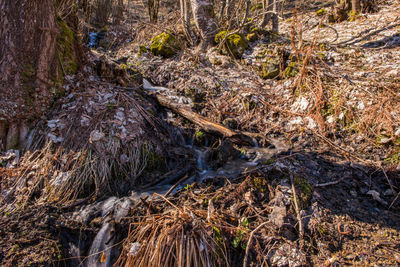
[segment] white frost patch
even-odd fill
[[[335,120],[334,117],[335,116],[329,115],[327,118],[327,122],[331,124],[333,124]]]
[[[359,101],[357,107],[359,110],[363,110],[365,107],[365,105],[363,101],[361,101],[363,100]]]
[[[311,118],[309,117],[307,117],[308,122],[307,124],[307,128],[310,129],[315,129],[317,126],[316,122]]]
[[[292,105],[292,110],[297,111],[303,111],[307,110],[307,107],[308,109],[310,103],[309,102],[305,97],[301,97],[299,98],[298,98],[296,102]]]

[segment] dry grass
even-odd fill
[[[148,163],[156,158],[161,141],[156,140],[162,136],[161,129],[156,123],[154,118],[143,109],[140,104],[130,97],[122,93],[116,95],[117,103],[110,109],[107,103],[93,103],[91,96],[84,98],[77,106],[84,106],[88,103],[92,103],[90,108],[93,112],[90,125],[82,125],[81,118],[87,113],[82,109],[78,109],[67,117],[63,113],[58,121],[65,126],[54,129],[38,126],[31,151],[26,152],[19,164],[18,168],[11,173],[7,174],[4,180],[8,180],[9,190],[5,199],[8,202],[14,199],[17,203],[27,203],[27,200],[34,198],[43,201],[65,202],[91,196],[97,197],[109,193],[115,195],[141,182],[138,179],[146,168]],[[64,138],[63,142],[56,144],[49,138],[43,141],[43,136],[47,136],[48,131]],[[98,140],[93,137],[96,132],[101,133],[102,138]],[[124,121],[118,121],[118,115],[124,113]],[[156,163],[162,165],[162,161]]]
[[[218,218],[211,216],[204,210],[192,210],[188,207],[178,208],[175,206],[161,214],[146,216],[140,223],[132,224],[122,252],[117,264],[120,266],[177,266],[181,267],[186,266],[229,266],[228,260],[227,249],[224,238],[221,235],[220,225]]]

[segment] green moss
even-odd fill
[[[323,15],[327,14],[327,10],[323,8],[322,8],[316,12],[316,15],[319,16],[325,16]]]
[[[263,7],[262,3],[259,3],[255,5],[251,8],[251,12],[253,12],[257,10],[263,9]]]
[[[177,41],[174,36],[173,36],[169,33],[164,32],[156,36],[152,39],[150,47],[150,51],[155,55],[164,57],[168,58],[174,56],[180,49],[179,43]]]
[[[74,55],[75,45],[77,40],[75,34],[68,25],[65,21],[58,17],[57,21],[60,28],[60,32],[57,38],[57,51],[60,62],[58,63],[62,64],[62,68],[65,73],[62,74],[68,75],[76,73],[78,69],[78,65],[76,56]],[[61,79],[61,85],[63,77],[59,79]]]
[[[247,35],[246,37],[249,42],[253,42],[259,40],[262,34],[262,31],[257,27],[253,27]]]
[[[203,139],[204,137],[204,133],[201,131],[197,131],[195,134],[195,138],[199,140]]]
[[[349,21],[352,22],[356,20],[358,16],[358,14],[354,11],[350,11],[349,16]]]
[[[139,47],[138,55],[141,56],[149,51],[148,50],[146,47],[147,46],[141,45]]]
[[[283,73],[284,77],[287,78],[293,77],[297,75],[299,72],[299,67],[297,62],[291,61],[289,64],[285,69]]]
[[[255,177],[252,181],[252,182],[254,189],[262,193],[264,193],[268,191],[268,184],[267,180],[263,177]]]
[[[267,62],[262,63],[261,70],[259,74],[261,78],[266,79],[273,79],[279,76],[280,72],[280,63],[278,58],[270,58],[272,59],[268,59]]]
[[[301,209],[305,209],[311,204],[311,200],[313,192],[312,186],[311,185],[306,179],[302,178],[296,176],[295,178],[294,176],[294,183],[298,191],[297,193],[299,197],[301,208]]]
[[[400,164],[400,148],[398,148],[398,149],[394,151],[394,152],[390,154],[390,156],[385,159],[384,162],[391,165],[395,165]]]
[[[232,55],[236,58],[238,59],[242,57],[242,55],[247,48],[248,47],[248,43],[244,35],[240,33],[233,33],[235,34],[228,35],[228,36],[222,49],[223,54],[228,54]],[[220,43],[224,40],[228,33],[227,31],[220,31],[215,37],[215,39],[216,43]]]

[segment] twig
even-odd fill
[[[337,180],[330,182],[320,184],[316,184],[312,186],[314,187],[325,187],[337,184],[348,178],[350,178],[350,176],[346,175],[348,176],[345,176]]]
[[[265,221],[267,222],[264,222],[254,229],[250,234],[250,235],[249,239],[247,243],[245,255],[243,263],[243,267],[247,267],[247,260],[250,248],[251,243],[254,235],[259,229],[268,223],[269,223],[269,221]]]
[[[299,206],[296,192],[294,182],[293,174],[290,174],[291,185],[292,189],[293,197],[295,206],[295,210],[297,215],[297,219],[299,224],[299,230],[300,248],[302,249],[304,245],[304,240],[303,238],[304,234],[304,230],[301,216]]]

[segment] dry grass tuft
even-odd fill
[[[139,224],[132,224],[122,252],[116,265],[123,266],[177,266],[181,267],[186,266],[229,266],[228,261],[227,249],[224,238],[221,235],[221,228],[215,218],[211,217],[207,217],[207,212],[203,211],[193,211],[187,207],[179,208],[174,207],[161,214],[146,216]]]

